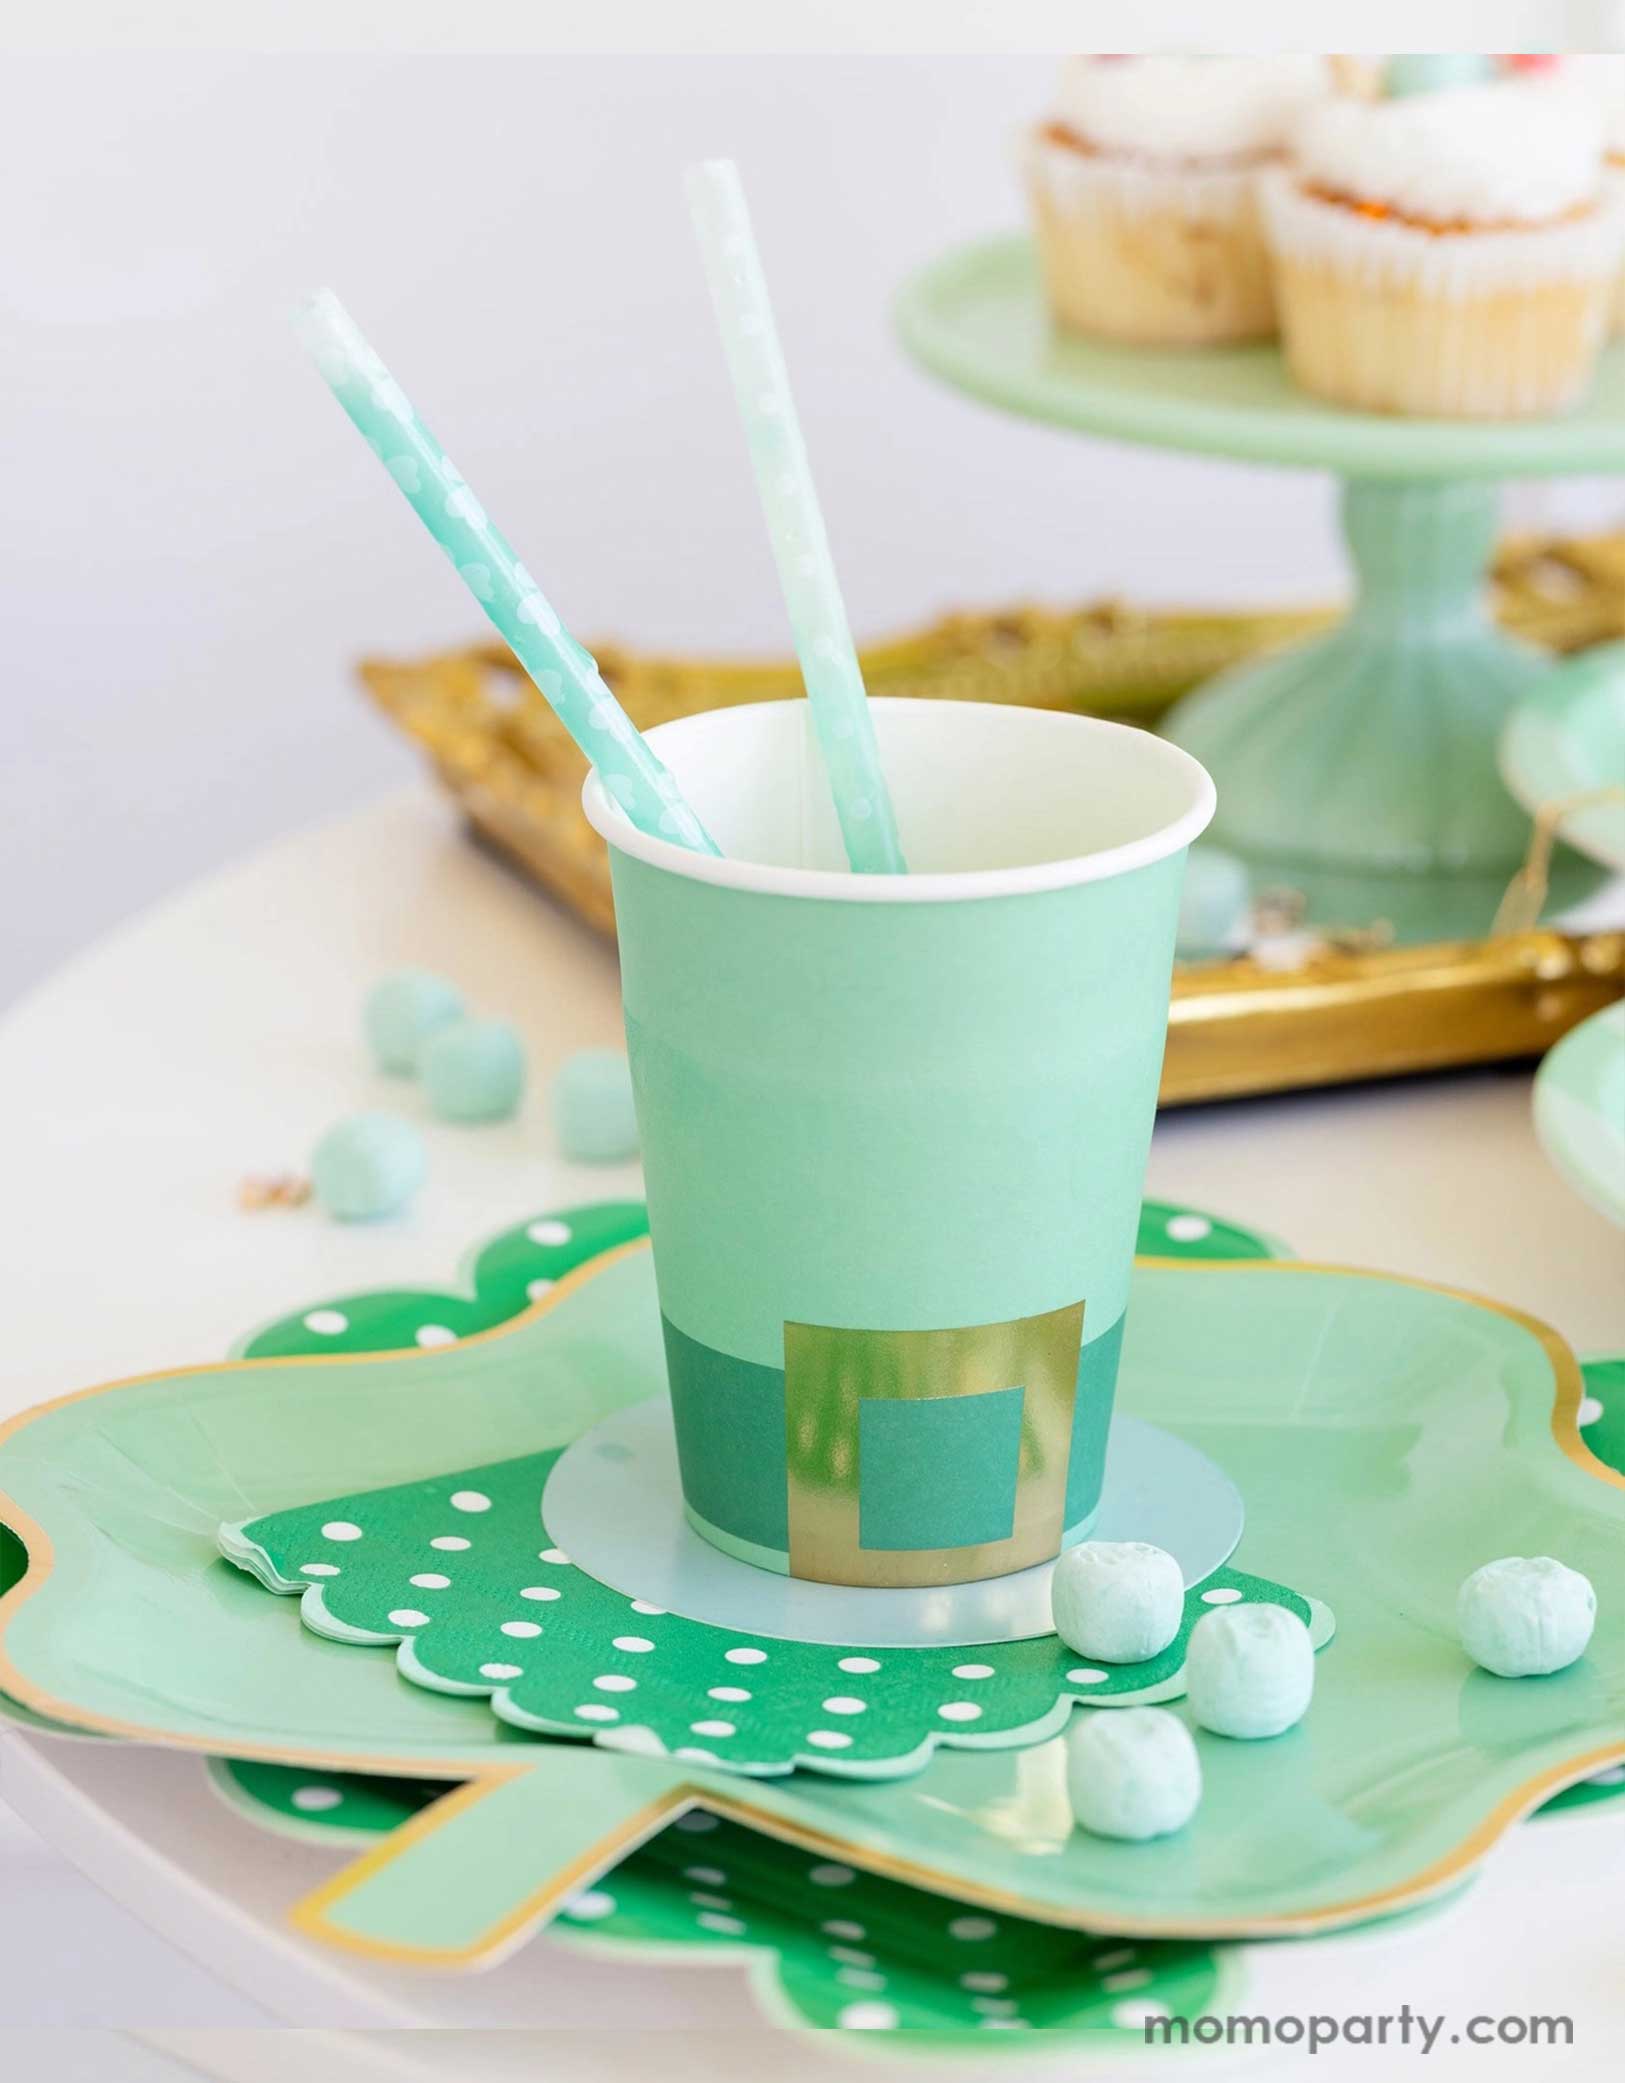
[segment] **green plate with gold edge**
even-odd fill
[[[1533,1087],[1533,1116],[1537,1137],[1547,1157],[1569,1185],[1593,1207],[1617,1224],[1625,1225],[1625,1004],[1607,1006],[1571,1030],[1542,1058]]]
[[[85,1725],[223,1751],[447,1777],[482,1772],[311,1906],[307,1928],[390,1958],[457,1960],[515,1941],[589,1877],[696,1800],[813,1848],[837,1847],[886,1872],[1055,1922],[1137,1934],[1274,1932],[1324,1928],[1406,1905],[1451,1884],[1541,1793],[1625,1754],[1625,1601],[1619,1597],[1620,1485],[1577,1444],[1578,1372],[1559,1341],[1511,1313],[1411,1283],[1317,1267],[1141,1265],[1123,1378],[1124,1406],[1179,1430],[1228,1468],[1250,1498],[1249,1562],[1264,1573],[1328,1591],[1345,1631],[1306,1726],[1269,1747],[1202,1739],[1209,1791],[1202,1817],[1182,1838],[1131,1850],[1072,1834],[1055,1742],[1018,1754],[946,1753],[907,1785],[740,1784],[666,1759],[594,1754],[469,1727],[464,1703],[411,1694],[369,1658],[299,1638],[262,1594],[202,1558],[212,1524],[355,1480],[392,1481],[560,1436],[661,1379],[648,1260],[636,1252],[603,1265],[507,1330],[456,1346],[339,1364],[284,1361],[153,1378],[40,1411],[0,1441],[1,1508],[46,1561],[0,1609],[0,1671],[26,1703]],[[1465,1669],[1452,1636],[1454,1587],[1487,1551],[1555,1547],[1598,1581],[1603,1617],[1592,1652],[1573,1672],[1515,1688]]]
[[[1504,728],[1498,749],[1501,773],[1510,792],[1531,814],[1582,797],[1605,797],[1579,804],[1562,819],[1561,833],[1566,842],[1616,871],[1625,871],[1625,641],[1601,646],[1555,666],[1536,690],[1518,705]]]
[[[790,2027],[900,2030],[916,2037],[1024,2027],[1136,2042],[1147,2010],[1193,2015],[1215,2009],[1221,1984],[1218,1957],[1201,1944],[1083,1938],[1022,1919],[965,1916],[945,1898],[857,1871],[838,1904],[804,1853],[698,1810],[684,1817],[566,1905],[554,1933],[560,1940],[618,1959],[691,1965],[743,1963],[763,2011]],[[643,1231],[640,1204],[545,1214],[505,1232],[471,1260],[468,1294],[416,1289],[348,1296],[289,1312],[242,1343],[243,1356],[406,1349],[454,1315],[466,1331],[491,1327],[528,1307],[572,1266]],[[442,1783],[212,1759],[211,1781],[234,1811],[262,1828],[319,1844],[364,1846],[395,1830],[445,1793]],[[1141,1215],[1141,1251],[1201,1259],[1275,1256],[1279,1249],[1257,1233],[1177,1205],[1148,1202]],[[0,1525],[0,1595],[19,1581],[27,1562],[21,1543]],[[65,1732],[0,1697],[0,1710],[29,1725]]]
[[[589,1204],[547,1212],[513,1225],[477,1248],[466,1259],[462,1285],[454,1288],[373,1290],[310,1302],[249,1333],[234,1349],[237,1356],[254,1359],[384,1352],[437,1344],[491,1330],[532,1308],[566,1275],[601,1254],[647,1234],[647,1211],[640,1201]],[[1143,1206],[1136,1249],[1142,1254],[1198,1260],[1245,1260],[1290,1254],[1257,1231],[1175,1204],[1148,1200]],[[51,1720],[0,1692],[0,1719],[51,1733],[86,1736],[93,1733]],[[0,1596],[21,1580],[27,1555],[18,1537],[0,1523]]]
[[[764,2013],[789,2028],[882,2030],[957,2036],[1025,2027],[1133,2047],[1147,2015],[1211,2013],[1236,1979],[1234,1965],[1199,1942],[1121,1940],[1075,1933],[1016,1917],[979,1915],[954,1900],[856,1869],[840,1868],[707,1812],[694,1809],[566,1903],[548,1938],[630,1964],[743,1966]],[[428,1785],[343,1775],[314,1777],[279,1766],[214,1763],[216,1790],[239,1815],[285,1834],[330,1844],[366,1845],[399,1826],[435,1795]]]

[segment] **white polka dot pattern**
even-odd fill
[[[1073,1700],[1118,1700],[1177,1679],[1182,1639],[1159,1661],[1136,1668],[1076,1664],[1053,1637],[969,1649],[849,1648],[740,1636],[595,1581],[549,1540],[536,1508],[558,1450],[278,1515],[246,1529],[280,1584],[310,1586],[313,1619],[353,1636],[409,1640],[400,1668],[408,1681],[453,1692],[500,1692],[499,1715],[523,1730],[609,1735],[618,1747],[691,1757],[751,1772],[780,1772],[797,1765],[870,1775],[916,1769],[935,1744],[1032,1741]],[[1228,1569],[1188,1595],[1187,1625],[1210,1604],[1288,1595]],[[522,1285],[523,1263],[510,1274],[510,1295]],[[415,1315],[431,1314],[417,1296]]]
[[[838,2015],[837,2023],[845,2030],[894,2030],[899,2024],[899,2015],[892,2005],[882,2002],[857,2002],[845,2006]]]

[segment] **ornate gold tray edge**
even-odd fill
[[[1357,953],[1326,953],[1289,972],[1273,972],[1251,960],[1179,969],[1175,975],[1161,1094],[1163,1105],[1331,1085],[1538,1057],[1576,1023],[1625,994],[1625,931],[1574,935],[1539,929],[1483,940]]]
[[[1246,958],[1177,970],[1161,1097],[1169,1105],[1536,1057],[1581,1019],[1625,993],[1625,932],[1572,936],[1536,929],[1479,941],[1371,951],[1325,950],[1289,971]],[[375,705],[425,751],[437,776],[484,840],[606,936],[615,931],[606,854],[579,809],[583,760],[502,646],[487,643],[413,661],[365,660],[357,670]],[[1109,603],[1068,612],[1026,606],[991,615],[956,615],[862,655],[871,689],[1078,709],[1145,722],[1211,672],[1325,624],[1327,614],[1143,614]],[[1508,545],[1497,564],[1496,607],[1509,626],[1565,650],[1625,633],[1625,534],[1574,541]],[[660,658],[608,643],[594,648],[605,675],[640,729],[703,708],[800,694],[793,664]]]

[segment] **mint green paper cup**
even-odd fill
[[[736,1557],[795,1576],[862,1586],[935,1586],[992,1577],[1043,1562],[1088,1533],[1099,1501],[1126,1298],[1165,1037],[1184,854],[1213,814],[1214,788],[1194,759],[1143,731],[1057,712],[910,699],[871,703],[910,874],[850,873],[804,701],[729,708],[662,725],[649,738],[723,854],[707,857],[635,830],[594,774],[583,795],[587,817],[610,844],[625,1010],[685,1509],[698,1532]]]

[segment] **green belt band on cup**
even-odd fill
[[[662,1319],[683,1486],[689,1521],[714,1545],[761,1568],[840,1581],[891,1585],[939,1581],[930,1558],[949,1552],[963,1569],[973,1548],[987,1548],[990,1567],[965,1574],[998,1574],[1043,1557],[1018,1551],[1000,1554],[1018,1536],[1022,1488],[1056,1483],[1058,1451],[1066,1454],[1060,1547],[1085,1538],[1097,1508],[1123,1329],[1122,1317],[1080,1349],[1060,1443],[1054,1437],[1056,1398],[1049,1397],[1050,1438],[1043,1439],[1044,1408],[1025,1382],[997,1381],[952,1393],[859,1395],[850,1374],[842,1388],[839,1352],[822,1356],[811,1377],[821,1390],[795,1418],[788,1412],[786,1372],[718,1352]],[[855,1334],[791,1325],[786,1340],[873,1341],[888,1355],[906,1341],[968,1340],[1011,1327],[977,1327],[972,1332]],[[816,1517],[819,1497],[844,1499],[842,1530]],[[1026,1321],[1064,1337],[1077,1309]],[[998,1366],[996,1341],[984,1364]],[[797,1440],[793,1483],[791,1433]]]

